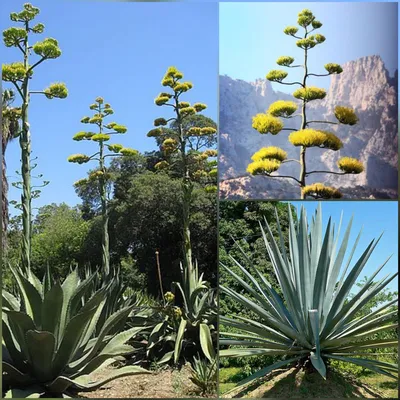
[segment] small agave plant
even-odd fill
[[[257,320],[238,316],[220,316],[220,323],[235,328],[237,333],[221,332],[220,344],[225,348],[219,352],[221,357],[237,357],[261,355],[281,356],[282,360],[264,368],[239,383],[241,386],[274,370],[297,361],[301,366],[309,360],[322,377],[326,379],[326,362],[331,359],[352,363],[390,377],[397,378],[398,365],[366,358],[368,349],[398,346],[398,341],[391,339],[370,339],[375,333],[396,329],[398,325],[391,323],[397,312],[390,309],[397,303],[397,299],[382,306],[365,316],[355,317],[359,310],[397,276],[397,272],[374,281],[377,275],[387,263],[388,259],[373,273],[357,293],[349,298],[352,288],[380,239],[372,240],[357,261],[351,262],[360,237],[360,232],[349,254],[348,260],[344,262],[349,240],[352,222],[351,218],[340,243],[339,238],[341,220],[337,233],[330,218],[324,234],[320,203],[312,220],[308,225],[305,209],[301,209],[300,217],[296,224],[293,219],[289,204],[289,253],[286,249],[277,213],[279,245],[275,240],[270,227],[265,220],[265,231],[260,223],[265,245],[283,296],[278,293],[242,250],[250,268],[246,268],[232,258],[233,262],[243,274],[243,278],[223,264],[224,269],[243,287],[244,295],[226,287],[220,287],[222,291],[257,316]]]
[[[24,276],[19,270],[11,268],[16,280],[19,296],[15,297],[7,291],[2,292],[3,343],[2,352],[3,387],[7,389],[6,397],[68,397],[77,392],[94,390],[115,379],[124,376],[149,372],[137,366],[126,366],[111,372],[106,378],[96,381],[91,374],[114,362],[116,357],[130,354],[133,348],[125,343],[141,330],[137,327],[118,333],[113,333],[114,327],[127,318],[133,306],[123,308],[109,316],[105,321],[99,332],[95,333],[99,318],[108,301],[109,286],[105,286],[93,294],[88,301],[83,301],[95,275],[81,281],[76,270],[70,273],[63,283],[53,283],[48,269],[42,282],[30,272]]]
[[[173,306],[173,310],[179,311],[179,315],[170,316],[169,313],[162,312],[157,315],[163,319],[155,324],[150,334],[147,348],[148,356],[156,349],[160,349],[163,354],[158,363],[160,364],[172,361],[176,364],[182,356],[182,350],[191,344],[195,345],[199,343],[203,353],[211,362],[215,357],[215,352],[212,335],[216,328],[214,325],[216,318],[216,305],[214,292],[208,286],[207,282],[203,280],[203,274],[199,275],[197,263],[191,265],[185,269],[181,263],[181,273],[182,281],[174,283],[181,293],[183,300],[183,310]],[[165,294],[171,296],[170,303],[174,300],[175,296],[171,293]]]

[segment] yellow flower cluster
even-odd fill
[[[170,303],[174,300],[175,296],[172,292],[166,292],[164,295],[165,300],[169,303]]]
[[[25,3],[23,7],[25,8],[19,13],[11,13],[10,18],[12,21],[27,22],[28,22],[34,19],[36,15],[38,15],[40,11],[39,8],[33,6],[29,3]]]
[[[310,37],[308,38],[300,39],[296,41],[296,43],[297,47],[307,50],[312,48],[316,46],[316,41],[314,41],[312,37]]]
[[[61,50],[59,49],[57,40],[56,40],[52,38],[46,38],[41,42],[37,42],[37,43],[33,45],[33,51],[38,55],[46,59],[53,59],[58,58],[61,54]]]
[[[76,133],[73,137],[73,140],[78,141],[80,141],[86,138],[86,132],[81,131],[81,132]]]
[[[178,105],[179,108],[183,108],[190,107],[190,103],[185,101],[181,101],[183,102],[179,102]]]
[[[3,31],[3,40],[6,47],[17,46],[20,42],[26,38],[27,34],[26,30],[22,28],[14,27],[9,28]]]
[[[197,111],[195,112],[200,112],[206,109],[207,108],[206,104],[200,103],[197,103],[193,104],[193,108]]]
[[[289,66],[294,62],[294,58],[290,56],[282,56],[278,58],[276,62],[278,65],[285,66]]]
[[[249,164],[246,171],[253,175],[264,174],[269,174],[279,169],[280,165],[281,165],[280,161],[273,159],[262,159],[264,160],[255,161]]]
[[[292,101],[288,101],[280,100],[271,104],[267,112],[269,114],[275,117],[282,117],[286,118],[292,115],[297,109],[297,104]]]
[[[156,128],[151,130],[147,133],[147,137],[157,137],[161,135],[162,133],[162,129],[160,128]]]
[[[182,83],[178,83],[173,86],[174,91],[177,92],[181,93],[186,92],[192,88],[193,86],[194,85],[190,82],[184,82]]]
[[[12,82],[22,81],[25,77],[26,73],[26,70],[23,63],[19,62],[14,62],[16,63],[7,64],[3,64],[2,67],[2,80]],[[32,76],[32,72],[30,72],[28,76]]]
[[[283,124],[281,120],[271,115],[267,114],[262,114],[260,113],[253,117],[252,122],[252,127],[260,133],[265,134],[270,133],[274,135],[278,134],[283,128]]]
[[[217,130],[215,128],[211,127],[204,127],[200,129],[200,135],[202,136],[206,136],[216,134]]]
[[[171,95],[167,93],[160,93],[158,97],[155,100],[155,104],[159,106],[166,104],[172,96],[173,95]]]
[[[110,144],[112,145],[108,145],[108,149],[113,152],[115,153],[119,153],[120,151],[123,147],[121,144]]]
[[[295,35],[298,31],[298,28],[294,26],[289,26],[285,28],[283,32],[287,35],[291,35],[291,36]]]
[[[170,164],[166,161],[161,161],[157,163],[154,166],[155,169],[157,170],[161,170],[167,168],[169,165]]]
[[[325,98],[326,94],[326,92],[324,89],[311,86],[303,88],[301,88],[297,89],[293,94],[295,98],[303,100],[307,102],[314,100],[321,99]]]
[[[89,123],[90,117],[86,116],[81,119],[81,123]]]
[[[193,115],[197,112],[196,111],[194,107],[187,107],[180,109],[180,112],[181,116],[185,117],[188,116]]]
[[[127,131],[127,127],[123,125],[116,124],[114,125],[113,125],[112,129],[116,132],[122,134],[126,133]]]
[[[68,91],[64,83],[54,83],[44,90],[45,96],[49,99],[58,98],[62,99],[67,97],[68,95]]]
[[[347,173],[349,173],[358,174],[364,171],[364,167],[362,163],[358,160],[354,158],[348,157],[343,157],[337,161],[338,168]]]
[[[336,189],[332,187],[326,186],[324,184],[320,183],[314,183],[316,184],[309,185],[302,188],[302,193],[303,191],[304,196],[308,196],[316,198],[328,199],[333,198],[341,198],[342,194]]]
[[[327,63],[329,64],[325,64],[324,67],[329,74],[339,74],[343,72],[343,71],[342,67],[338,64],[334,63]]]
[[[94,115],[89,119],[89,123],[94,124],[99,124],[101,123],[103,118],[102,118],[101,114],[96,114]]]
[[[129,148],[121,148],[119,152],[124,156],[136,156],[139,152],[136,150]]]
[[[286,71],[280,70],[272,70],[266,75],[266,79],[270,81],[277,82],[282,82],[282,80],[286,78],[288,74]]]
[[[167,120],[164,118],[158,118],[154,120],[154,126],[163,126],[167,125]]]
[[[327,148],[333,150],[338,150],[342,148],[343,144],[339,138],[334,134],[330,132],[320,130],[308,129],[305,129],[293,132],[289,136],[289,140],[294,146],[315,147]]]
[[[173,151],[176,149],[177,143],[174,139],[170,138],[167,139],[166,138],[162,144],[162,147],[164,151],[168,152]]]
[[[335,116],[338,120],[340,123],[348,125],[353,125],[357,124],[358,120],[358,118],[353,109],[348,107],[342,106],[336,106],[334,112]]]
[[[287,153],[285,151],[278,147],[271,146],[269,147],[264,147],[259,150],[253,154],[254,155],[250,158],[254,161],[260,161],[266,159],[274,159],[280,161],[280,162],[284,161],[287,157]]]
[[[307,9],[303,9],[298,15],[298,21],[297,21],[299,25],[305,28],[311,24],[315,18],[315,17],[311,11],[312,10]]]
[[[88,155],[80,154],[76,154],[69,156],[67,160],[70,162],[75,163],[81,164],[86,163],[90,160],[90,157],[86,156]]]
[[[204,150],[204,154],[208,155],[206,156],[209,157],[217,157],[218,152],[216,152],[218,151],[213,149],[209,149],[205,151]]]
[[[106,134],[100,133],[98,134],[96,134],[92,135],[91,139],[96,142],[104,142],[110,140],[110,136]]]

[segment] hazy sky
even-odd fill
[[[207,103],[208,108],[203,114],[217,120],[218,42],[218,4],[143,3],[92,1],[32,0],[32,4],[42,9],[36,21],[44,23],[46,28],[43,35],[36,35],[37,41],[49,36],[57,39],[63,54],[59,59],[46,61],[36,69],[31,89],[42,90],[51,83],[62,81],[68,85],[69,97],[63,100],[49,100],[40,95],[32,96],[30,115],[33,157],[38,156],[38,167],[34,173],[44,173],[43,178],[50,181],[50,185],[44,189],[41,198],[34,202],[35,207],[53,202],[59,203],[64,201],[71,205],[79,203],[72,184],[86,175],[86,170],[95,166],[72,164],[66,161],[70,154],[92,152],[96,149],[92,142],[78,142],[71,140],[74,134],[89,127],[80,123],[80,119],[91,111],[87,108],[99,95],[112,105],[115,112],[110,121],[114,120],[129,127],[126,135],[119,136],[117,142],[143,152],[156,149],[155,140],[145,135],[152,128],[154,119],[165,115],[167,108],[154,105],[154,99],[164,89],[160,82],[168,67],[174,65],[184,73],[186,79],[193,82],[194,88],[185,96],[186,101]],[[9,13],[22,10],[23,0],[1,0],[0,28],[3,30],[15,24],[9,20]],[[6,157],[11,182],[17,180],[15,170],[20,168],[20,150],[18,141],[9,144]],[[0,58],[3,64],[21,60],[20,50],[0,45]],[[20,192],[11,187],[10,199],[19,199]]]
[[[297,24],[297,14],[304,8],[310,8],[318,20],[322,21],[323,25],[318,31],[326,37],[326,41],[309,51],[309,64],[311,72],[324,73],[323,65],[329,62],[341,64],[367,55],[380,55],[392,75],[397,68],[398,59],[397,44],[397,18],[398,14],[397,3],[304,3],[300,2],[294,3],[235,3],[220,3],[220,74],[226,74],[233,78],[251,81],[264,77],[272,69],[286,69],[276,64],[276,59],[283,55],[291,55],[301,62],[304,52],[295,45],[296,39],[283,33],[284,27]],[[312,84],[328,88],[330,78],[316,78]],[[288,82],[296,78],[302,71],[294,68],[289,70]],[[274,88],[283,91],[292,92],[294,87],[274,83]]]

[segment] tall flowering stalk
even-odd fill
[[[274,146],[262,148],[252,156],[253,162],[248,165],[247,171],[253,175],[261,175],[273,178],[282,178],[294,180],[301,190],[301,199],[308,197],[319,199],[324,198],[339,198],[343,195],[335,188],[319,183],[307,185],[306,178],[311,175],[320,173],[341,175],[350,174],[358,174],[363,172],[364,168],[361,162],[355,158],[347,157],[340,158],[337,163],[339,171],[331,171],[319,170],[311,171],[307,169],[306,154],[308,148],[313,147],[336,151],[340,150],[343,146],[342,141],[332,132],[312,128],[310,124],[354,125],[359,121],[353,109],[342,106],[337,106],[334,111],[337,121],[315,120],[307,120],[307,106],[310,101],[325,99],[326,93],[324,89],[308,85],[308,78],[312,76],[319,77],[342,73],[342,68],[339,64],[329,63],[324,66],[327,73],[323,74],[316,74],[308,71],[308,61],[309,51],[325,41],[325,37],[320,34],[310,34],[322,26],[310,10],[305,9],[298,14],[298,25],[305,30],[303,36],[297,36],[299,28],[291,26],[285,28],[284,33],[297,39],[296,46],[304,50],[304,64],[293,65],[295,59],[290,56],[282,56],[277,59],[277,65],[292,68],[304,68],[303,78],[301,82],[283,82],[289,73],[282,70],[272,70],[265,77],[270,81],[286,85],[297,85],[301,87],[293,92],[293,97],[300,101],[301,112],[296,114],[299,105],[292,101],[279,101],[272,103],[267,111],[253,117],[253,128],[262,134],[270,133],[275,135],[284,130],[294,131],[288,136],[291,144],[300,148],[299,159],[288,159],[286,151]],[[299,177],[279,175],[272,175],[283,163],[294,162],[299,164],[300,170]],[[299,129],[285,128],[281,118],[290,119],[288,118],[301,117],[301,123]]]
[[[30,270],[31,236],[31,202],[32,198],[31,189],[31,135],[28,114],[31,94],[44,94],[48,99],[59,98],[66,98],[68,93],[66,86],[62,83],[54,83],[44,90],[40,91],[30,90],[30,82],[36,68],[45,61],[58,58],[61,54],[57,40],[49,37],[30,46],[30,38],[32,34],[41,34],[44,30],[44,24],[38,23],[32,26],[32,22],[41,10],[26,2],[21,12],[9,14],[11,21],[19,23],[23,26],[7,28],[3,33],[3,40],[6,47],[16,47],[22,54],[22,61],[2,65],[2,80],[11,83],[21,99],[21,130],[18,134],[21,151],[21,161],[22,193],[21,197],[23,229],[22,244],[22,267],[26,272]],[[33,51],[39,58],[32,65],[30,59]]]
[[[169,168],[177,169],[182,178],[183,206],[182,214],[183,224],[183,242],[184,266],[193,271],[190,231],[190,209],[195,181],[204,181],[206,190],[212,192],[216,191],[215,185],[217,172],[215,158],[217,154],[215,147],[217,129],[213,124],[195,118],[197,114],[206,109],[206,105],[202,103],[196,103],[192,105],[188,102],[180,100],[182,95],[192,89],[192,82],[182,81],[184,75],[174,67],[169,67],[162,81],[164,87],[169,88],[169,92],[163,92],[154,100],[157,106],[170,107],[173,111],[173,118],[157,118],[154,122],[155,128],[150,131],[147,136],[156,138],[161,144],[165,159],[154,166],[159,170]],[[169,128],[165,127],[169,124]]]
[[[111,135],[118,135],[127,133],[127,128],[114,122],[104,123],[104,119],[113,114],[114,112],[110,105],[104,102],[103,98],[99,97],[88,107],[95,112],[92,117],[86,116],[81,119],[81,123],[90,124],[96,128],[97,132],[87,131],[80,131],[73,136],[73,140],[78,141],[89,141],[96,142],[98,146],[98,151],[90,156],[83,154],[75,154],[68,157],[68,161],[72,163],[84,164],[90,161],[97,161],[98,165],[97,169],[90,173],[88,180],[98,181],[98,185],[101,203],[102,225],[102,264],[104,273],[109,276],[110,268],[109,245],[108,227],[109,213],[108,214],[107,184],[110,178],[106,164],[106,159],[110,157],[121,156],[133,156],[138,154],[138,151],[123,146],[119,144],[108,144],[107,142],[111,139]],[[78,185],[87,183],[87,179],[82,179],[76,183]]]

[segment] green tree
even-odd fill
[[[155,251],[159,251],[162,279],[164,290],[171,290],[172,282],[180,281],[180,272],[179,265],[182,258],[183,240],[181,233],[183,225],[181,214],[183,198],[181,190],[181,180],[172,178],[166,173],[153,173],[148,171],[131,177],[123,181],[117,179],[115,186],[115,195],[111,207],[110,215],[111,237],[113,241],[111,246],[114,262],[118,263],[129,254],[134,262],[146,276],[148,284],[148,292],[154,295],[160,295],[159,285],[153,282],[158,282]],[[193,236],[193,255],[198,260],[199,268],[204,274],[205,279],[216,285],[217,256],[216,200],[215,195],[205,192],[200,184],[194,183],[191,222]],[[125,189],[120,191],[120,185]]]
[[[114,122],[104,123],[104,119],[113,114],[114,112],[110,105],[104,102],[103,98],[99,97],[88,107],[95,112],[92,117],[86,116],[81,119],[81,123],[90,124],[96,127],[97,132],[85,131],[81,131],[74,135],[73,139],[77,141],[87,140],[98,143],[98,151],[90,156],[82,154],[75,154],[68,157],[68,161],[74,163],[83,164],[93,160],[98,162],[98,167],[90,174],[88,179],[98,182],[98,188],[101,206],[102,224],[102,264],[104,273],[108,275],[110,271],[109,240],[108,225],[109,218],[107,188],[110,181],[110,177],[106,163],[106,159],[110,157],[123,156],[134,156],[138,154],[137,151],[123,146],[119,144],[110,144],[106,143],[111,139],[111,135],[126,134],[127,128]],[[87,183],[87,179],[83,179],[75,184],[75,186],[84,185]],[[105,153],[108,149],[109,153]]]
[[[19,134],[19,139],[21,150],[21,173],[23,184],[21,199],[23,220],[22,257],[22,268],[30,271],[31,235],[31,164],[31,135],[28,114],[31,94],[43,94],[49,99],[67,97],[68,91],[63,83],[54,83],[42,91],[34,91],[30,89],[30,81],[36,68],[44,61],[60,57],[61,53],[56,39],[48,38],[31,45],[29,39],[32,34],[42,34],[45,26],[40,22],[32,26],[32,22],[41,11],[27,2],[20,13],[10,13],[11,21],[19,23],[23,26],[7,28],[3,33],[3,40],[6,47],[14,47],[22,53],[22,62],[17,62],[2,65],[2,80],[11,83],[20,97],[21,103],[21,130]],[[39,57],[35,63],[30,62],[32,50]]]
[[[215,158],[217,154],[215,147],[216,128],[212,126],[201,127],[196,125],[197,120],[189,118],[206,109],[206,104],[196,103],[192,105],[188,102],[180,100],[182,95],[192,89],[192,82],[182,81],[184,75],[174,67],[169,67],[161,83],[165,87],[169,88],[171,92],[162,92],[155,100],[155,105],[170,107],[173,111],[173,116],[168,119],[161,117],[154,121],[155,129],[150,130],[147,136],[157,138],[158,142],[162,141],[162,148],[166,159],[155,165],[157,169],[173,168],[179,165],[180,175],[182,179],[182,191],[183,195],[182,212],[183,226],[184,264],[186,268],[192,269],[192,250],[190,226],[190,209],[195,180],[203,177],[216,178],[217,172],[214,162],[210,165],[206,162],[210,158]],[[205,186],[208,191],[216,191],[216,185]],[[164,127],[170,124],[169,128]]]
[[[262,148],[252,155],[253,162],[249,164],[247,170],[250,174],[266,176],[272,178],[293,179],[300,188],[300,194],[302,199],[309,197],[317,199],[324,198],[338,198],[342,196],[339,190],[321,183],[307,184],[306,180],[310,175],[319,173],[340,175],[361,173],[365,169],[359,160],[349,157],[343,157],[338,160],[337,165],[340,171],[326,171],[318,170],[310,171],[307,167],[306,152],[308,148],[313,147],[336,151],[340,150],[343,146],[342,141],[332,132],[312,128],[311,124],[354,125],[359,121],[353,109],[342,106],[337,106],[334,111],[337,121],[317,120],[308,120],[307,115],[307,106],[310,101],[323,99],[326,95],[326,90],[308,85],[308,78],[326,76],[342,73],[343,69],[339,64],[329,63],[324,66],[327,73],[321,74],[309,73],[308,66],[309,51],[325,41],[325,37],[321,34],[313,32],[321,27],[322,23],[318,21],[310,10],[306,9],[299,13],[297,24],[305,30],[302,36],[297,35],[299,28],[295,26],[286,27],[283,33],[297,39],[296,45],[304,51],[304,60],[303,64],[294,65],[294,58],[290,56],[282,56],[277,59],[277,65],[292,68],[304,68],[303,78],[301,82],[284,82],[288,74],[285,70],[271,70],[266,77],[269,81],[287,85],[297,85],[301,87],[293,92],[293,97],[300,101],[301,112],[297,113],[298,103],[291,101],[279,101],[272,103],[267,111],[253,117],[253,128],[262,134],[270,133],[275,135],[284,130],[294,131],[289,135],[289,141],[293,146],[300,147],[299,159],[288,159],[286,151],[280,148],[272,146]],[[288,175],[272,175],[283,163],[295,162],[299,164],[300,170],[299,178]],[[300,129],[285,128],[281,118],[289,119],[301,116]]]
[[[53,203],[40,208],[33,223],[32,252],[32,268],[38,275],[42,275],[46,265],[51,265],[53,270],[58,277],[65,277],[69,272],[71,267],[77,264],[82,266],[87,259],[84,251],[91,223],[82,219],[81,212],[76,208],[71,208],[67,204],[63,203],[59,205]]]

